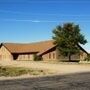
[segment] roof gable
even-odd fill
[[[25,43],[27,44],[23,43],[25,44],[17,43],[2,43],[1,46],[4,45],[2,46],[6,47],[9,52],[14,53],[38,53],[38,55],[42,55],[40,54],[44,53],[49,50],[57,46],[52,43],[55,41],[51,40],[47,40],[49,41],[44,41],[32,43]],[[88,54],[88,52],[83,49],[79,44],[78,46],[80,49],[81,50]]]
[[[51,48],[55,46],[53,43],[53,40],[48,40],[50,41],[44,41],[33,43],[22,44],[16,43],[2,43],[2,45],[6,47],[11,53],[26,53],[35,52],[40,53],[46,51]]]

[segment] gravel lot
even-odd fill
[[[20,76],[17,80],[17,78],[13,78],[13,80],[11,80],[11,78],[8,79],[4,77],[4,78],[0,80],[0,90],[90,90],[90,65],[88,64],[65,64],[67,63],[62,64],[58,63],[60,64],[54,64],[38,62],[30,62],[22,61],[6,62],[1,62],[0,60],[0,65],[8,66],[23,67],[31,68],[46,69],[53,71],[55,75],[48,76],[30,77],[26,76],[21,78]]]

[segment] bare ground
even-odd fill
[[[81,64],[71,63],[73,64],[69,63],[60,63],[56,64],[50,63],[39,62],[29,61],[10,61],[6,60],[8,61],[0,61],[0,65],[7,66],[22,67],[29,68],[38,69],[42,69],[49,70],[55,73],[56,74],[66,74],[80,72],[89,72],[90,70],[90,64]]]
[[[5,79],[0,80],[0,90],[90,90],[90,65],[88,64],[52,64],[48,63],[36,62],[31,62],[21,61],[17,62],[19,61],[15,61],[13,62],[0,62],[0,65],[8,66],[23,67],[32,68],[45,69],[50,70],[54,72],[54,75],[48,76],[42,77],[44,76],[38,77],[27,77],[27,76],[22,78],[16,79],[17,78],[13,78],[13,80],[8,80],[10,79],[5,80]]]

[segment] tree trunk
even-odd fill
[[[69,63],[71,60],[71,54],[69,53],[68,57],[69,55]]]

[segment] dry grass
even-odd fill
[[[89,72],[90,70],[90,64],[85,64],[71,63],[49,63],[34,61],[12,61],[6,60],[8,61],[0,61],[0,65],[5,66],[14,67],[18,67],[31,68],[36,70],[36,69],[40,70],[44,70],[45,72],[45,69],[47,73],[47,69],[50,73],[59,74],[66,74],[70,73],[83,72]]]
[[[0,66],[0,76],[7,76],[5,77],[11,76],[11,77],[15,76],[26,75],[24,74],[33,75],[45,75],[50,74],[48,71],[44,70],[40,69],[42,70],[36,69],[32,69],[28,68],[30,69],[19,67],[10,67],[4,66]]]

